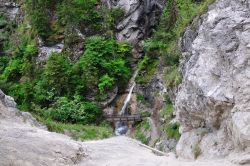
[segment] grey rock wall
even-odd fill
[[[187,158],[194,158],[198,156],[215,157],[223,157],[236,150],[247,152],[250,145],[250,85],[250,0],[217,0],[209,9],[207,13],[199,18],[194,24],[197,31],[190,31],[190,26],[186,31],[181,41],[183,60],[182,58],[181,70],[183,77],[183,82],[177,95],[175,110],[177,118],[181,125],[181,130],[182,135],[177,147],[177,155]]]
[[[123,0],[119,0],[115,2],[113,0],[113,6],[115,7],[119,7],[125,10],[125,18],[118,24],[117,29],[118,30],[117,37],[118,40],[124,40],[136,44],[141,40],[145,39],[144,38],[149,36],[152,32],[152,28],[158,23],[159,19],[159,17],[163,8],[164,0],[129,0],[131,1]]]

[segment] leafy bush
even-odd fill
[[[102,94],[107,88],[112,88],[112,86],[116,84],[123,83],[128,80],[131,73],[126,61],[126,55],[129,54],[130,48],[127,44],[114,42],[116,40],[110,40],[100,37],[90,37],[86,42],[85,52],[78,62],[73,66],[72,71],[72,75],[74,75],[74,80],[83,80],[85,86],[89,91],[98,88]],[[77,88],[84,90],[82,86]]]
[[[153,75],[155,74],[158,63],[159,65],[159,60],[155,58],[149,57],[151,56],[146,55],[139,63],[138,67],[139,69],[139,73],[136,79],[136,82],[140,84],[146,84],[151,80]]]
[[[60,23],[64,25],[68,25],[66,24],[77,26],[81,28],[83,30],[85,30],[86,34],[92,34],[97,32],[95,31],[100,31],[101,29],[102,16],[95,6],[99,5],[97,0],[74,0],[72,1],[64,0],[57,6],[57,11],[59,18]]]
[[[171,138],[176,138],[174,139],[179,140],[180,136],[179,129],[179,124],[175,123],[169,123],[165,129],[165,131],[168,137]]]
[[[147,134],[145,133],[150,132],[150,124],[148,120],[144,120],[146,121],[143,121],[136,127],[135,132],[135,138],[140,141],[144,144],[148,144],[149,143],[149,139],[151,139],[145,135]]]
[[[73,100],[68,99],[70,98],[64,97],[60,97],[55,103],[52,108],[49,109],[51,115],[53,119],[58,121],[65,122],[79,123],[86,124],[95,122],[101,114],[101,110],[93,103],[89,102],[82,102],[79,96],[75,96]]]
[[[102,93],[106,90],[104,89],[111,88],[113,86],[114,82],[114,78],[109,77],[108,75],[105,75],[101,77],[99,81],[100,83],[98,85],[100,92]]]
[[[49,58],[45,66],[43,73],[43,79],[47,81],[44,82],[48,85],[45,86],[50,88],[50,89],[54,88],[58,96],[59,95],[64,95],[65,93],[67,94],[69,87],[68,88],[69,82],[70,72],[71,66],[68,59],[65,55],[56,53],[52,53]]]
[[[49,36],[52,30],[50,26],[49,13],[48,9],[50,4],[53,4],[48,0],[35,0],[37,1],[31,0],[26,0],[25,2],[26,8],[26,12],[29,14],[31,22],[33,26],[33,27],[42,38],[45,39]]]
[[[181,80],[181,76],[178,70],[178,66],[172,65],[174,66],[169,67],[166,72],[165,77],[165,79],[164,77],[167,86],[171,88],[179,85],[180,84],[182,79]]]

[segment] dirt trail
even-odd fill
[[[139,145],[139,142],[130,138],[121,136],[104,140],[84,142],[83,145],[87,149],[88,157],[83,160],[80,165],[87,166],[234,166],[234,164],[224,160],[218,160],[190,161],[180,160],[175,158],[174,154],[169,153],[169,156],[159,156],[155,155],[152,151],[143,147]]]

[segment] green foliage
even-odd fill
[[[71,64],[67,56],[61,53],[52,53],[45,64],[39,68],[35,67],[34,61],[33,57],[38,53],[37,48],[30,36],[25,36],[21,38],[20,43],[16,50],[13,53],[13,58],[5,60],[6,62],[3,72],[0,75],[1,80],[0,85],[1,89],[5,90],[8,94],[13,96],[18,103],[20,108],[26,110],[33,110],[32,105],[33,104],[46,108],[51,107],[56,110],[56,115],[53,115],[53,119],[60,121],[76,123],[77,122],[87,123],[94,122],[100,115],[94,103],[88,102],[85,100],[81,100],[82,104],[81,106],[75,102],[81,102],[70,97],[79,94],[83,97],[90,94],[95,95],[104,95],[106,91],[111,90],[114,86],[127,81],[130,76],[130,70],[128,66],[126,58],[130,53],[130,45],[123,43],[119,43],[114,40],[101,37],[93,37],[86,40],[85,51],[78,62],[74,64]],[[66,107],[71,104],[74,111],[73,111]],[[74,108],[73,105],[74,105],[80,108]]]
[[[24,49],[24,56],[28,58],[34,56],[36,56],[38,52],[38,50],[37,46],[33,43],[29,44],[28,43]]]
[[[173,116],[173,104],[171,103],[167,104],[166,104],[163,110],[160,111],[160,117],[165,120],[165,122],[169,123]]]
[[[96,32],[101,30],[102,15],[101,15],[100,11],[97,10],[96,7],[98,5],[98,1],[96,0],[74,0],[70,1],[66,0],[63,0],[59,5],[58,3],[57,12],[59,18],[59,22],[63,25],[73,25],[79,27],[83,30],[85,30],[85,33],[90,34],[95,34]]]
[[[179,124],[175,123],[170,123],[166,126],[165,130],[166,134],[169,138],[176,138],[174,139],[179,140],[180,136],[179,129]]]
[[[87,36],[105,34],[110,37],[113,37],[113,31],[115,30],[115,26],[124,14],[123,10],[119,9],[109,9],[103,5],[102,6],[100,0],[50,0],[25,0],[25,10],[28,14],[32,24],[33,30],[37,32],[43,39],[50,42],[54,42],[60,39],[63,31],[70,31],[70,33],[66,33],[66,44],[70,40],[74,40],[72,33],[72,27],[78,29]]]
[[[49,0],[35,0],[37,1],[31,0],[26,0],[25,2],[26,8],[26,12],[29,14],[32,25],[39,35],[44,39],[45,39],[49,36],[52,31],[51,27],[50,26],[49,11],[48,9],[51,4]]]
[[[95,122],[101,114],[101,110],[93,103],[89,102],[82,102],[80,96],[75,96],[73,100],[70,100],[70,99],[66,97],[62,97],[58,98],[56,102],[54,103],[53,107],[49,108],[49,111],[51,115],[52,119],[63,122],[69,122],[76,123],[87,124]]]
[[[116,86],[121,86],[126,83],[131,75],[131,71],[128,61],[130,55],[131,49],[129,44],[114,40],[114,35],[115,25],[120,20],[124,13],[122,9],[108,9],[100,4],[99,0],[26,0],[23,2],[25,15],[24,22],[17,27],[15,31],[9,27],[9,22],[0,14],[0,53],[7,51],[6,55],[0,57],[0,89],[2,89],[9,95],[13,96],[18,104],[18,108],[26,111],[30,111],[53,131],[63,132],[68,129],[75,139],[84,139],[105,138],[111,136],[112,130],[105,125],[97,126],[88,126],[85,124],[97,123],[101,118],[101,111],[95,102],[88,100],[90,96],[101,96],[101,98],[107,97],[107,92]],[[70,62],[67,52],[59,53],[52,53],[46,62],[36,62],[36,56],[38,55],[37,40],[38,35],[49,45],[64,39],[68,47],[75,42],[77,34],[76,29],[81,31],[86,36],[86,40],[84,44],[84,51],[77,62]],[[93,36],[97,34],[103,36]]]
[[[43,79],[45,80],[46,86],[47,87],[48,87],[55,90],[57,94],[55,95],[63,95],[67,94],[68,90],[70,72],[71,66],[68,59],[65,55],[61,54],[52,53],[49,58],[45,66],[43,73]]]
[[[90,91],[94,88],[94,89],[99,88],[100,93],[102,93],[108,88],[112,88],[112,86],[116,84],[123,83],[128,80],[128,79],[131,74],[130,70],[126,61],[126,56],[129,54],[130,48],[128,44],[120,43],[115,42],[115,40],[108,40],[104,38],[100,37],[90,37],[86,42],[85,52],[78,62],[74,65],[72,71],[74,76],[74,80],[82,80],[86,86],[87,90]],[[84,87],[78,87],[79,90]]]
[[[164,77],[167,86],[169,87],[173,87],[180,84],[182,79],[181,80],[181,76],[178,70],[178,66],[172,65],[174,66],[170,66],[167,70],[165,75],[165,79]]]
[[[146,84],[151,80],[153,75],[155,74],[158,63],[159,65],[159,60],[154,58],[152,58],[146,55],[139,63],[138,66],[140,72],[139,73],[136,79],[136,82],[140,84]]]
[[[137,101],[139,101],[143,103],[145,102],[145,97],[143,95],[139,94],[138,93],[136,97]]]
[[[165,133],[167,137],[177,139],[175,140],[179,140],[180,136],[181,136],[179,132],[179,124],[177,123],[172,123],[171,121],[173,118],[173,109],[174,111],[173,105],[168,95],[166,98],[166,104],[160,112],[159,114],[161,119],[164,121],[163,125],[161,127],[162,129]]]
[[[9,61],[9,57],[7,56],[0,56],[0,74],[3,73],[4,69],[5,71],[5,68],[7,65]]]
[[[104,93],[104,92],[107,88],[111,88],[113,86],[114,82],[114,78],[109,77],[108,75],[105,75],[101,77],[99,81],[98,88],[99,86],[100,93]]]
[[[142,143],[147,145],[149,143],[149,139],[145,136],[145,134],[139,131],[135,133],[135,138],[140,141],[142,142]]]
[[[33,114],[38,120],[47,126],[49,131],[51,131],[61,133],[66,133],[72,136],[73,139],[78,140],[85,141],[83,140],[102,139],[107,138],[113,136],[113,132],[111,127],[108,125],[104,123],[100,125],[90,125],[76,124],[57,122],[53,121],[51,118],[47,117],[48,118],[39,116],[37,114]]]
[[[161,17],[160,23],[152,37],[146,41],[144,45],[146,54],[148,57],[142,61],[145,67],[141,69],[139,76],[138,82],[144,84],[148,82],[152,78],[153,74],[156,69],[157,65],[152,65],[149,68],[147,64],[152,64],[152,62],[148,62],[154,60],[158,57],[164,57],[165,65],[169,67],[165,73],[166,83],[169,88],[177,86],[181,82],[180,75],[177,69],[179,64],[179,59],[180,53],[178,49],[178,41],[182,34],[185,29],[196,16],[201,15],[214,0],[205,0],[201,2],[197,2],[192,0],[170,0],[167,1]]]
[[[144,144],[148,144],[149,143],[149,139],[151,138],[147,138],[146,133],[150,131],[150,125],[148,120],[144,120],[146,121],[142,121],[139,125],[136,126],[135,131],[135,138],[140,141]]]

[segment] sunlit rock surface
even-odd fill
[[[195,152],[197,156],[216,157],[220,157],[228,155],[231,151],[243,151],[247,152],[248,147],[250,147],[250,105],[249,101],[250,97],[250,38],[250,15],[249,0],[218,0],[215,4],[211,5],[208,12],[200,18],[195,20],[192,25],[186,31],[180,43],[182,48],[183,59],[182,60],[181,71],[183,75],[183,82],[177,95],[175,110],[177,118],[181,125],[182,136],[177,146],[177,154],[183,157],[190,158],[195,158]]]

